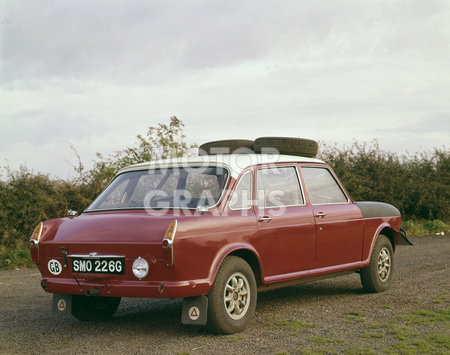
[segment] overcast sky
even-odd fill
[[[74,175],[67,161],[76,162],[68,143],[73,144],[87,167],[95,157],[95,152],[109,153],[133,145],[136,134],[145,134],[148,127],[168,120],[174,114],[183,121],[188,142],[200,144],[208,140],[238,138],[254,139],[260,136],[274,135],[312,138],[330,143],[351,144],[353,140],[366,141],[378,139],[382,149],[405,153],[450,145],[450,0],[386,1],[176,1],[62,1],[0,0],[0,164],[18,168],[21,163],[37,171],[64,178]]]

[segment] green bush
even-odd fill
[[[402,227],[407,231],[409,236],[418,236],[431,235],[437,233],[443,234],[448,234],[450,226],[446,223],[440,220],[434,220],[430,221],[424,220],[402,220]]]
[[[336,146],[321,145],[320,157],[331,165],[354,200],[382,201],[395,205],[407,219],[425,219],[429,220],[436,219],[447,220],[449,215],[450,185],[450,156],[449,151],[436,149],[430,153],[423,153],[412,156],[399,156],[393,153],[384,151],[380,149],[377,142],[370,144],[356,142],[350,147],[340,148]]]
[[[31,260],[30,250],[27,247],[26,249],[2,250],[0,248],[0,269],[12,269],[26,267],[31,267],[34,265]]]
[[[427,230],[432,233],[437,233],[446,232],[448,228],[447,224],[442,221],[438,219],[433,220],[425,221],[424,226],[426,229]]]

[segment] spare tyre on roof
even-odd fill
[[[245,140],[231,139],[229,140],[223,140],[213,141],[202,144],[199,148],[199,155],[202,156],[206,155],[229,154],[234,154],[238,153],[245,154],[252,153],[254,148],[253,149],[254,140]]]
[[[317,154],[318,150],[318,143],[313,140],[301,138],[279,137],[259,137],[254,142],[254,151],[257,153],[271,153],[272,151],[276,151],[280,154],[292,155],[308,157],[314,158]]]

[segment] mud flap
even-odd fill
[[[402,228],[400,228],[400,232],[396,232],[395,234],[396,240],[396,244],[399,245],[413,245],[413,243],[407,239],[407,231]]]
[[[52,314],[55,315],[71,315],[72,303],[72,295],[62,294],[53,294],[52,307]]]
[[[197,296],[195,297],[183,298],[182,311],[182,318],[181,320],[182,324],[207,325],[207,318],[208,298],[205,296]]]

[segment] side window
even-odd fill
[[[315,167],[302,167],[302,171],[311,203],[315,205],[320,204],[344,203],[348,202],[347,198],[332,175],[328,169]]]
[[[258,170],[258,184],[257,188],[258,194],[258,207],[262,208],[273,207],[280,207],[285,206],[300,205],[304,204],[303,198],[296,169],[295,167],[278,167]]]
[[[246,172],[241,178],[236,187],[233,193],[229,206],[233,210],[250,209],[252,205],[252,172]]]

